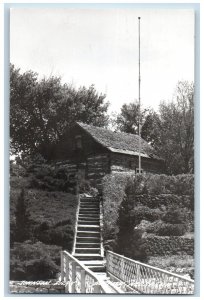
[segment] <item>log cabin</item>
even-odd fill
[[[57,146],[56,156],[57,160],[63,162],[67,167],[68,176],[73,176],[77,175],[80,180],[82,178],[90,181],[90,183],[100,189],[102,179],[104,175],[116,172],[138,172],[139,148],[139,136],[134,134],[130,134],[112,131],[107,129],[79,122],[76,122],[66,133],[61,144]],[[141,138],[141,167],[143,173],[164,173],[164,160],[159,157],[156,152],[145,140]]]

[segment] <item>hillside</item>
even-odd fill
[[[175,272],[181,275],[188,274],[193,277],[194,271],[194,180],[193,175],[179,175],[175,176],[157,175],[143,175],[135,177],[129,174],[115,173],[104,178],[103,183],[104,215],[104,222],[103,235],[106,249],[110,249],[128,257],[145,262],[151,265]]]
[[[47,166],[41,165],[41,169],[37,171],[30,170],[19,165],[12,164],[10,174],[10,240],[11,248],[10,265],[11,271],[10,275],[12,280],[34,280],[54,278],[59,271],[60,257],[60,250],[64,249],[71,251],[72,249],[77,201],[76,202],[76,195],[60,190],[59,179],[54,178],[55,172],[51,173],[49,179],[52,183],[49,189],[47,174],[46,175]],[[29,223],[26,228],[27,233],[25,239],[18,240],[16,224],[17,220],[16,212],[18,200],[20,196],[22,189],[24,190],[24,201],[27,213],[29,217]],[[40,179],[37,174],[41,173]],[[44,177],[42,170],[44,167]]]

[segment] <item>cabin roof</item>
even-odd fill
[[[118,132],[114,132],[110,130],[103,128],[85,124],[81,122],[77,122],[78,125],[89,134],[99,143],[106,148],[115,153],[120,153],[130,155],[134,155],[138,156],[139,154],[139,138],[141,141],[141,156],[144,157],[158,159],[162,160],[157,155],[155,149],[154,149],[143,139],[138,136],[139,135]]]

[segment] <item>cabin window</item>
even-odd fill
[[[78,136],[75,136],[75,149],[82,149],[82,139],[80,135],[76,135]]]

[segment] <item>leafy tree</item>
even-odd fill
[[[162,129],[161,126],[161,122],[159,114],[151,110],[146,117],[143,125],[142,126],[141,133],[141,137],[148,142],[154,147],[160,147],[161,143],[160,136],[160,134],[159,134]]]
[[[138,134],[139,126],[139,104],[138,102],[136,103],[124,104],[121,109],[121,112],[117,115],[116,122],[116,129],[122,132],[124,132],[134,134]],[[141,109],[141,123],[143,124],[148,111],[150,110],[146,109]]]
[[[175,95],[173,101],[169,103],[163,102],[160,105],[160,125],[157,129],[157,134],[159,138],[157,145],[158,150],[161,156],[165,159],[168,173],[171,174],[192,173],[194,168],[194,88],[193,84],[185,81],[178,83]]]
[[[141,136],[148,142],[158,151],[158,155],[164,159],[166,163],[166,170],[168,174],[193,173],[194,167],[194,89],[194,84],[186,81],[178,82],[172,102],[161,102],[158,113],[148,109],[142,109],[141,114],[141,122],[142,126],[141,131]],[[140,105],[133,103],[128,104],[130,105],[124,104],[121,109],[121,113],[117,116],[116,125],[118,130],[129,133],[138,133],[138,124],[139,120],[138,115]]]
[[[124,198],[120,205],[118,221],[119,230],[117,238],[117,245],[115,249],[116,252],[125,256],[136,260],[143,261],[143,262],[147,260],[147,256],[143,244],[142,235],[142,231],[135,228],[136,225],[138,221],[136,217],[135,218],[134,207],[134,199],[132,202],[130,198],[124,197]]]
[[[36,72],[28,71],[21,75],[20,70],[11,65],[10,72],[10,126],[11,148],[14,153],[32,154],[39,153],[46,159],[51,159],[54,151],[54,145],[59,142],[66,130],[76,121],[80,121],[99,126],[108,126],[108,117],[107,115],[108,103],[104,103],[105,95],[97,93],[93,84],[89,88],[81,87],[77,90],[73,86],[61,83],[61,78],[57,77],[43,78],[42,80],[38,80]]]
[[[15,234],[13,238],[18,242],[22,242],[28,239],[29,239],[30,233],[30,216],[26,206],[25,199],[25,193],[23,188],[17,200],[15,215]]]

